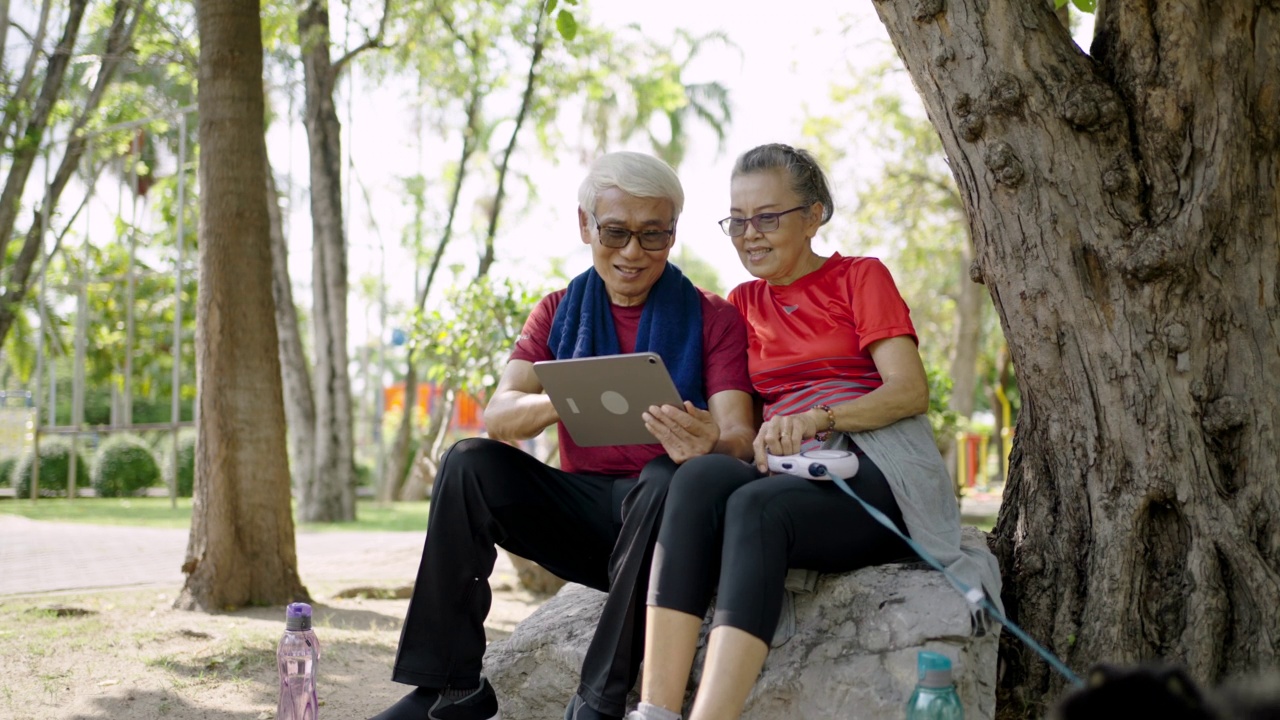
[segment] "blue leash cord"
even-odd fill
[[[856,500],[871,516],[905,542],[929,565],[943,574],[948,581],[970,604],[984,609],[998,622],[1038,654],[1077,688],[1083,686],[1081,678],[1068,668],[1062,660],[1039,644],[1024,631],[998,611],[986,596],[981,588],[971,588],[945,569],[939,561],[928,553],[915,541],[900,531],[894,523],[879,510],[865,501],[854,492],[844,480],[828,473],[827,477],[833,481],[847,494]]]

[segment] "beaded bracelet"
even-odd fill
[[[833,410],[829,405],[823,404],[817,404],[810,409],[819,409],[824,411],[827,415],[828,423],[825,430],[819,430],[814,437],[820,441],[824,441],[830,433],[835,430],[836,419]]]

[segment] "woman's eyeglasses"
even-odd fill
[[[749,218],[742,218],[728,217],[718,222],[725,234],[731,237],[737,237],[745,234],[748,222],[759,232],[763,233],[778,230],[781,216],[804,209],[809,206],[799,206],[782,212],[770,213],[761,213]]]
[[[593,215],[592,219],[596,224],[601,244],[606,247],[613,249],[623,249],[629,244],[632,236],[637,238],[642,249],[646,251],[658,251],[667,248],[674,234],[674,230],[661,230],[651,229],[640,231],[635,231],[616,226],[601,226]]]

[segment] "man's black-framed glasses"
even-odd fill
[[[613,249],[623,249],[629,244],[632,236],[637,238],[642,249],[646,251],[658,251],[667,248],[674,234],[674,228],[669,230],[651,229],[635,231],[618,226],[602,226],[592,214],[592,220],[596,225],[601,244],[606,247]]]
[[[781,216],[804,209],[808,207],[803,205],[781,212],[760,213],[749,218],[728,217],[718,222],[725,234],[731,237],[737,237],[745,234],[746,228],[748,223],[754,226],[758,232],[762,233],[777,230]]]

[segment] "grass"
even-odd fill
[[[124,525],[157,528],[189,528],[191,520],[192,508],[190,498],[180,498],[172,509],[168,498],[137,498],[51,498],[36,500],[0,499],[0,514],[12,514],[38,520],[104,525]],[[429,502],[380,503],[372,500],[359,500],[357,504],[357,521],[340,523],[303,523],[298,525],[299,530],[317,532],[337,530],[352,531],[423,531],[427,523]]]

